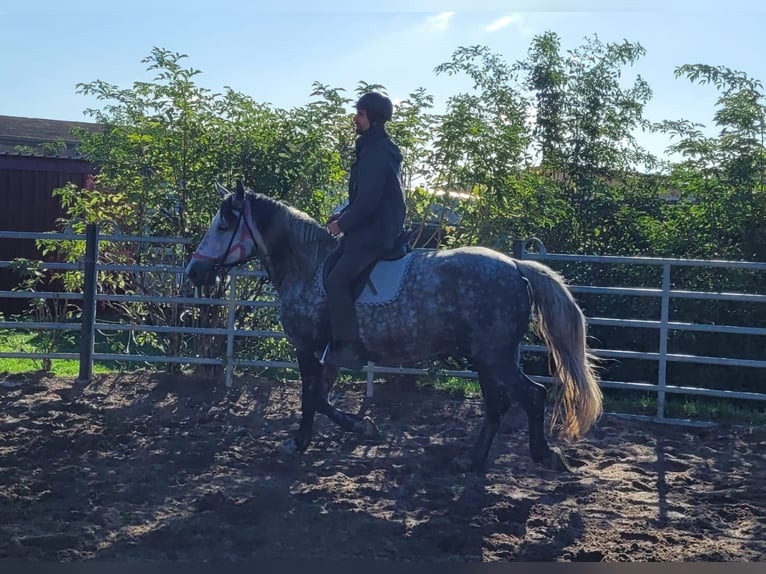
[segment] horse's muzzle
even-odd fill
[[[212,285],[215,281],[216,276],[212,265],[205,261],[194,259],[185,267],[185,273],[195,287],[206,286]]]

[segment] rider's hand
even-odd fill
[[[327,228],[327,229],[332,236],[335,237],[341,234],[342,232],[336,220],[333,220],[328,223]]]
[[[330,215],[330,216],[327,221],[326,225],[328,225],[334,221],[336,221],[340,216],[340,214],[336,214],[338,213]]]

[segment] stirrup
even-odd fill
[[[330,343],[328,342],[325,347],[324,350],[319,359],[319,363],[324,366],[327,355],[330,349]]]

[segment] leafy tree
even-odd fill
[[[718,161],[723,169],[723,175],[729,184],[751,192],[758,186],[763,187],[764,179],[764,134],[766,127],[766,110],[762,83],[744,73],[721,66],[715,67],[707,65],[696,64],[679,66],[675,71],[676,78],[684,76],[691,81],[703,84],[711,83],[719,90],[720,95],[716,103],[718,108],[713,117],[715,123],[720,129],[717,143]]]
[[[453,75],[464,74],[473,80],[473,92],[455,95],[448,100],[446,113],[440,118],[436,129],[432,161],[438,170],[431,183],[438,188],[459,190],[471,194],[471,200],[463,206],[464,216],[460,241],[470,243],[485,242],[496,233],[497,214],[506,211],[512,199],[508,183],[512,177],[520,172],[528,159],[527,152],[530,136],[526,122],[528,103],[519,89],[515,70],[497,54],[484,46],[459,47],[453,54],[451,60],[436,67],[435,73]]]
[[[520,69],[526,73],[525,86],[534,96],[535,121],[533,129],[534,143],[541,167],[552,173],[563,173],[567,166],[567,156],[565,148],[566,128],[567,69],[565,59],[560,53],[560,39],[554,32],[547,32],[533,38],[529,50],[527,60],[519,64]]]
[[[638,166],[654,165],[654,158],[636,143],[634,130],[652,127],[643,117],[643,109],[652,92],[640,75],[628,88],[622,85],[623,68],[635,63],[644,52],[642,46],[628,42],[603,44],[596,37],[562,55],[559,37],[551,31],[533,39],[526,59],[511,65],[485,47],[459,48],[450,61],[435,68],[437,73],[466,74],[474,81],[474,93],[454,95],[437,129],[433,162],[440,171],[435,183],[470,191],[473,199],[463,207],[465,216],[459,242],[507,245],[511,237],[526,230],[545,231],[544,241],[557,248],[590,250],[623,243],[611,233],[626,230],[622,222],[647,221],[651,216],[634,218],[640,202],[634,200],[628,210],[624,202],[631,194],[650,199],[657,190],[634,176]],[[537,203],[547,225],[538,226],[524,220],[529,199],[544,196],[546,200]],[[633,225],[633,236],[646,237]]]
[[[490,196],[499,199],[503,194],[505,181],[510,174],[517,173],[524,162],[529,139],[526,123],[527,102],[519,92],[514,71],[500,56],[481,46],[473,46],[468,48],[460,48],[453,53],[452,60],[436,67],[435,73],[453,75],[460,73],[468,75],[474,82],[474,93],[463,93],[450,98],[436,134],[434,158],[442,171],[436,183],[444,186],[471,190],[478,186],[487,188]]]
[[[103,229],[130,235],[180,236],[192,240],[187,246],[149,247],[145,243],[101,242],[101,262],[114,264],[155,263],[184,265],[221,201],[213,189],[216,180],[231,186],[237,177],[243,177],[259,191],[311,208],[319,215],[324,191],[343,179],[339,150],[322,137],[325,128],[316,109],[288,111],[272,109],[228,88],[225,94],[213,94],[193,82],[200,71],[182,66],[185,55],[157,48],[144,61],[155,74],[154,82],[134,82],[132,89],[122,89],[100,80],[80,86],[80,91],[108,102],[102,110],[90,110],[102,128],[95,134],[82,134],[82,154],[99,166],[99,173],[86,189],[70,185],[57,190],[70,219],[61,223],[81,232],[86,222],[100,223]],[[111,304],[115,317],[134,322],[173,326],[189,318],[203,326],[222,326],[224,318],[220,309],[187,310],[178,305],[142,302],[119,302]],[[101,272],[99,291],[173,296],[184,293],[187,284],[174,273],[163,276],[138,272]],[[220,356],[222,339],[194,337],[190,344],[175,333],[163,338],[146,332],[134,343],[151,345],[173,355],[189,344],[197,345],[195,355]],[[241,298],[258,297],[266,286],[257,281],[237,284]],[[58,247],[64,259],[74,260],[82,255],[83,242],[70,242]],[[80,285],[81,277],[71,272],[64,280]],[[245,320],[246,309],[240,312],[240,320]]]
[[[594,36],[573,50],[563,51],[558,35],[550,31],[533,38],[525,59],[511,64],[485,46],[460,47],[435,73],[466,76],[473,82],[471,90],[450,97],[443,115],[433,114],[433,99],[422,87],[398,103],[389,130],[404,152],[403,173],[411,222],[420,225],[419,241],[451,246],[477,243],[510,251],[513,241],[533,236],[542,239],[549,251],[763,259],[766,254],[764,178],[764,111],[762,83],[741,72],[699,64],[678,66],[675,76],[713,85],[720,93],[713,121],[720,133],[706,136],[704,126],[680,119],[649,123],[642,114],[653,93],[643,78],[625,73],[646,53],[640,43],[604,43]],[[144,60],[155,79],[124,89],[99,81],[80,85],[80,92],[97,96],[106,105],[90,112],[102,128],[98,132],[81,134],[83,155],[101,167],[97,176],[86,187],[65,186],[57,191],[69,215],[61,224],[80,232],[86,222],[99,222],[104,230],[136,235],[180,236],[191,239],[191,246],[162,248],[115,242],[102,243],[102,263],[185,263],[218,205],[214,182],[232,186],[241,177],[258,191],[289,201],[322,221],[346,195],[347,174],[354,157],[353,100],[344,89],[313,82],[308,105],[288,110],[274,109],[228,87],[217,95],[195,84],[199,71],[183,66],[184,55],[157,48]],[[189,324],[223,327],[223,313],[163,304],[117,303],[112,307],[117,318],[163,325]],[[139,273],[102,272],[99,277],[101,293],[183,294],[184,283],[176,276]],[[565,274],[572,282],[608,285],[638,283],[656,286],[657,277],[643,271],[566,265]],[[222,339],[146,336],[129,344],[149,344],[173,355],[186,350],[200,356],[221,356]],[[658,161],[638,145],[634,134],[641,129],[659,129],[675,137],[670,150],[682,158],[662,171]],[[649,318],[654,309],[625,297],[608,300],[582,297],[590,314]],[[237,324],[274,330],[277,321],[267,309],[238,310]],[[285,358],[290,350],[278,344],[251,341],[239,351],[250,356]],[[721,287],[709,273],[674,276],[676,284],[700,289]],[[650,335],[604,334],[615,346],[651,348]],[[238,296],[245,298],[272,296],[264,282],[237,282]],[[68,242],[59,249],[71,261],[82,257],[83,242]],[[359,81],[353,95],[385,86]],[[726,322],[728,309],[720,308],[714,321]],[[743,276],[736,282],[758,288],[752,279]],[[71,273],[66,279],[79,288],[80,276]],[[433,192],[462,191],[462,198]]]
[[[653,158],[637,144],[634,134],[634,129],[641,128],[649,129],[650,125],[643,117],[643,107],[651,99],[652,92],[647,82],[639,75],[631,87],[623,88],[620,82],[623,67],[634,64],[646,51],[641,45],[625,41],[619,44],[602,42],[596,37],[587,39],[585,44],[571,51],[566,59],[568,93],[570,97],[566,105],[567,113],[567,162],[569,170],[578,186],[587,188],[588,182],[597,176],[612,175],[617,172],[653,163]]]
[[[673,186],[681,192],[681,200],[669,215],[668,226],[685,229],[685,235],[670,238],[669,242],[677,248],[679,253],[703,257],[718,257],[760,259],[766,258],[766,230],[763,225],[766,214],[766,197],[764,193],[764,132],[766,117],[762,84],[744,73],[721,66],[695,64],[676,67],[675,75],[700,84],[712,84],[719,92],[713,122],[719,129],[718,136],[705,136],[701,130],[704,126],[684,120],[666,120],[658,126],[676,140],[669,148],[670,152],[680,155],[681,159],[672,166],[670,176]],[[680,250],[681,237],[688,239],[684,248]]]

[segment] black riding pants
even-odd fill
[[[327,300],[331,333],[334,340],[349,341],[358,339],[358,328],[356,312],[352,290],[352,281],[356,276],[379,257],[377,251],[372,249],[368,250],[353,249],[341,251],[326,280]]]

